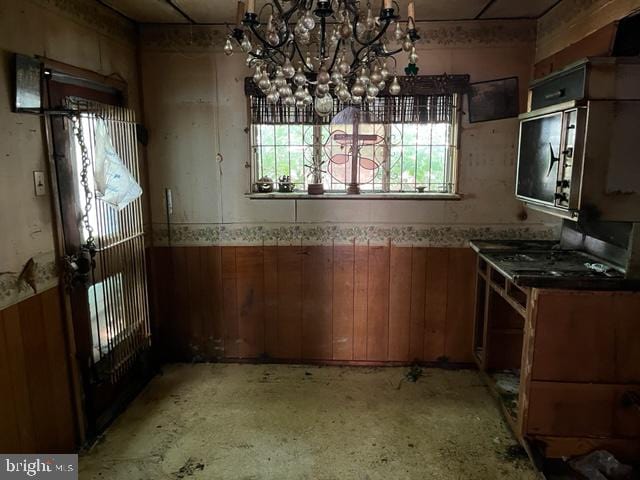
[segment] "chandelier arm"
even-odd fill
[[[326,18],[322,17],[320,20],[320,25],[321,31],[319,48],[320,64],[324,63],[324,59],[326,51]]]
[[[297,43],[294,39],[293,45],[294,43],[295,49],[298,53],[301,59],[301,61],[305,68],[310,71],[314,71],[313,70],[309,65],[307,65],[305,57],[303,56],[301,51]]]
[[[357,28],[358,22],[360,18],[360,13],[354,8],[356,7],[351,6],[350,10],[354,15],[353,23],[352,28],[353,37],[357,43],[358,42],[361,45],[366,45],[366,42],[361,41],[358,37]]]
[[[391,22],[391,19],[386,19],[384,25],[380,31],[372,40],[365,44],[361,44],[364,46],[359,50],[358,50],[357,54],[358,58],[360,54],[364,49],[370,48],[378,42],[385,34]]]
[[[338,54],[338,53],[340,50],[342,39],[340,39],[337,44],[335,50],[333,57],[333,59],[328,70],[330,72],[332,72],[333,69],[337,60]]]

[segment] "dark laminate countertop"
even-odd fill
[[[524,287],[595,290],[640,290],[640,279],[627,279],[619,268],[587,253],[575,250],[561,250],[557,241],[539,241],[501,240],[489,241],[471,241],[471,247],[490,265],[516,284]],[[607,271],[594,271],[588,264],[600,266]]]

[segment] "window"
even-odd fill
[[[354,136],[354,125],[333,125],[329,123],[333,116],[319,119],[310,106],[306,111],[298,111],[294,108],[268,105],[263,97],[251,95],[251,148],[254,185],[267,178],[276,183],[283,177],[288,177],[298,192],[305,192],[308,184],[313,181],[311,171],[314,164],[321,166],[324,189],[329,192],[345,192],[352,179],[352,161],[355,144],[358,151],[357,183],[363,193],[387,192],[392,193],[414,193],[419,192],[456,193],[457,127],[459,94],[454,93],[442,95],[386,97],[377,98],[373,103],[362,106],[362,113],[368,119],[359,123]],[[345,107],[335,100],[334,115]]]

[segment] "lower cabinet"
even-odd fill
[[[557,290],[519,287],[478,256],[476,291],[476,313],[473,350],[476,361],[484,378],[501,405],[505,416],[517,437],[532,456],[551,458],[570,457],[587,453],[596,449],[606,449],[624,461],[640,461],[640,292],[622,292]]]

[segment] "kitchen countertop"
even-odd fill
[[[494,240],[471,241],[471,247],[488,263],[496,270],[519,286],[537,288],[547,288],[597,290],[640,290],[640,279],[627,279],[619,268],[598,258],[581,251],[560,249],[558,241]],[[600,271],[589,268],[587,264],[600,267]]]

